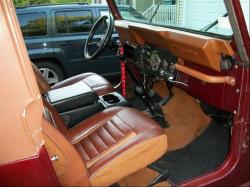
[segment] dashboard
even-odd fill
[[[135,64],[140,71],[141,73],[152,76],[159,80],[172,80],[175,78],[176,74],[175,64],[177,61],[177,57],[167,50],[150,46],[151,45],[142,45],[144,46],[139,46],[133,47],[134,51],[135,54],[132,54],[131,46],[126,46],[125,52],[129,51],[130,54],[126,54],[126,56],[130,56],[131,60],[132,58],[132,63]]]
[[[190,95],[218,108],[231,112],[237,109],[237,99],[239,96],[235,90],[240,86],[241,82],[240,76],[244,70],[237,65],[234,65],[234,61],[235,53],[231,45],[231,40],[225,40],[207,36],[166,28],[123,20],[115,20],[115,27],[125,48],[125,56],[132,74],[137,78],[141,79],[141,75],[152,76],[159,80],[166,80],[174,84],[184,90]],[[224,66],[225,62],[229,62],[230,66]],[[231,98],[235,98],[233,101]]]

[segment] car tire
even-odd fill
[[[64,80],[65,77],[63,72],[61,68],[56,64],[54,62],[46,61],[40,61],[35,63],[36,66],[40,71],[48,82],[50,86],[52,86],[63,80]]]

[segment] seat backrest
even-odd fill
[[[69,141],[67,138],[67,129],[64,124],[62,119],[56,110],[44,99],[44,116],[42,124],[43,133],[43,137],[45,141],[45,146],[52,161],[53,166],[58,177],[63,186],[89,186],[90,184],[89,182],[88,171],[84,162],[75,148]]]
[[[47,81],[36,66],[32,63],[31,62],[32,66],[35,76],[39,89],[42,95],[43,94],[45,93],[51,89],[50,86]]]

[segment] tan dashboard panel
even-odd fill
[[[228,41],[211,37],[175,30],[156,26],[122,20],[117,22],[116,23],[116,28],[122,38],[128,41],[134,41],[138,44],[148,44],[156,46],[162,48],[166,48],[170,50],[176,56],[193,62],[206,67],[217,71],[221,71],[221,65],[222,55],[234,56],[234,52],[230,45]],[[126,31],[126,36],[124,36],[125,31],[119,32],[121,28]]]
[[[122,28],[116,27],[117,32],[119,33],[120,39],[123,43],[124,42],[128,41],[134,43],[138,42],[137,41],[134,37],[132,33],[130,32],[128,28]]]

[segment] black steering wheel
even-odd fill
[[[86,59],[93,60],[97,58],[103,51],[107,46],[109,43],[110,39],[111,39],[114,27],[114,21],[110,14],[108,17],[107,15],[104,15],[100,17],[96,22],[89,33],[89,35],[84,47],[84,56]],[[95,35],[98,34],[98,35],[100,34],[96,32],[102,29],[101,34],[101,38],[100,41],[96,42],[93,41]],[[90,54],[90,46],[94,46],[93,45],[97,46],[97,48]],[[103,25],[106,28],[103,28],[102,30]]]

